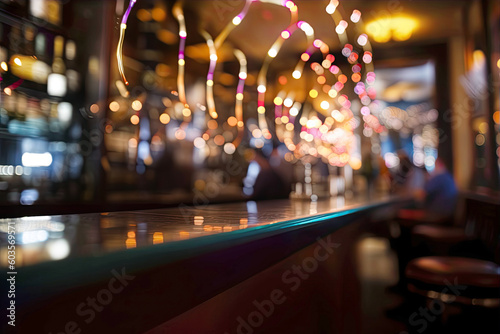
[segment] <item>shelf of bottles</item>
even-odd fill
[[[70,132],[77,130],[73,125],[74,102],[81,86],[81,76],[77,66],[78,51],[76,42],[72,39],[64,24],[63,11],[63,1],[49,0],[18,0],[14,1],[0,0],[0,202],[5,203],[18,203],[28,205],[40,200],[58,196],[62,199],[67,195],[58,190],[59,186],[70,179],[79,179],[82,162],[79,146],[76,139],[79,135]]]

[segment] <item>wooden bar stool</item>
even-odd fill
[[[467,305],[473,305],[487,307],[496,307],[500,306],[500,266],[492,262],[477,259],[458,257],[450,257],[430,256],[420,258],[410,261],[406,269],[406,274],[408,281],[408,289],[411,291],[432,299],[438,298],[444,302],[455,302]]]
[[[500,206],[498,201],[489,199],[485,201],[474,198],[468,198],[465,203],[466,207],[466,216],[469,233],[461,232],[457,229],[450,229],[450,227],[428,227],[422,226],[415,230],[415,233],[432,237],[436,240],[446,241],[450,243],[461,241],[471,237],[471,230],[474,240],[481,242],[482,248],[487,250],[483,259],[457,256],[427,256],[414,259],[409,262],[405,270],[407,285],[409,291],[433,300],[438,300],[444,303],[452,303],[470,309],[479,307],[500,310],[500,226],[499,222],[500,212]],[[498,318],[494,317],[497,322],[496,326],[500,326]],[[474,257],[475,249],[470,249]]]

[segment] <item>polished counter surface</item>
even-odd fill
[[[137,211],[18,218],[0,220],[2,261],[7,258],[8,223],[16,227],[16,303],[19,317],[24,319],[19,332],[33,332],[31,324],[43,324],[43,332],[58,332],[72,319],[76,319],[82,327],[93,333],[125,332],[130,333],[143,333],[201,304],[283,261],[300,255],[303,250],[320,243],[332,251],[332,236],[345,245],[331,258],[351,263],[353,239],[344,237],[353,231],[365,234],[365,228],[374,223],[390,219],[400,207],[408,204],[407,198],[382,197],[369,199],[339,197],[318,201],[280,200],[199,206],[180,206],[175,208]],[[112,295],[113,303],[107,307],[90,323],[83,322],[78,307],[91,296],[101,296],[116,279],[126,283],[122,293]],[[336,274],[349,276],[340,266]]]
[[[390,201],[389,197],[373,199],[336,197],[315,202],[300,200],[280,200],[257,202],[252,201],[217,205],[190,206],[180,205],[175,208],[148,210],[50,216],[42,216],[0,219],[1,254],[7,254],[7,239],[9,228],[15,231],[16,245],[16,268],[65,259],[85,257],[97,257],[118,251],[160,246],[160,244],[170,244],[176,246],[189,240],[201,237],[213,236],[203,241],[208,243],[249,234],[248,231],[259,232],[287,228],[323,218],[325,214],[338,214],[351,210],[359,210],[365,207]],[[1,256],[1,267],[7,267],[7,256]]]

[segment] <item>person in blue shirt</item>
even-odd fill
[[[430,218],[441,219],[452,218],[456,208],[458,193],[456,185],[453,177],[446,167],[443,161],[439,158],[437,158],[435,164],[435,169],[431,172],[430,177],[425,184],[423,191],[424,201],[423,208],[427,213]]]

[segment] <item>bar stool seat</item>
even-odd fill
[[[408,287],[410,291],[423,295],[430,298],[439,298],[445,302],[458,302],[464,304],[485,306],[486,307],[498,307],[500,304],[500,267],[496,264],[492,262],[472,258],[454,257],[429,256],[411,260],[406,268],[406,276],[408,279]]]

